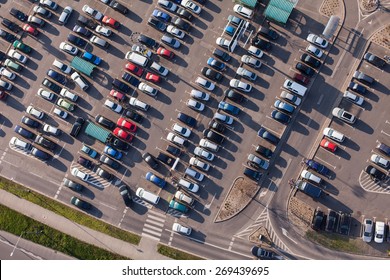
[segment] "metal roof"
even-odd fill
[[[257,0],[238,0],[240,1],[236,1],[245,6],[252,8],[252,9],[255,8],[256,4],[257,4]]]
[[[267,18],[284,24],[287,22],[290,15],[295,6],[297,5],[299,0],[270,0],[270,1],[264,13],[266,17]]]
[[[71,63],[71,67],[77,70],[78,71],[83,73],[89,76],[91,76],[91,75],[93,71],[96,66],[89,62],[81,58],[76,56],[77,57],[74,57]]]

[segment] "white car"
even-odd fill
[[[77,168],[73,168],[71,171],[71,174],[76,177],[83,181],[88,181],[89,177],[89,174],[85,173],[81,171]]]
[[[377,221],[375,226],[375,230],[374,241],[377,243],[383,243],[384,239],[384,236],[385,226],[384,222],[378,221]]]
[[[252,18],[253,14],[253,10],[250,9],[243,6],[239,4],[236,4],[233,8],[234,11],[238,14],[247,18]]]
[[[71,79],[84,91],[86,91],[89,87],[85,80],[84,80],[80,74],[75,71],[71,76]]]
[[[14,86],[10,83],[6,81],[0,79],[0,89],[4,89],[10,91],[13,87]]]
[[[228,40],[224,38],[220,37],[219,36],[216,40],[216,44],[226,49],[227,49],[231,42]]]
[[[66,52],[72,55],[77,55],[78,53],[78,48],[73,46],[72,45],[65,42],[62,42],[59,47],[59,48],[65,52]]]
[[[43,98],[50,101],[53,100],[54,96],[55,96],[54,93],[53,93],[42,88],[39,88],[37,94]]]
[[[189,227],[186,227],[181,225],[178,223],[174,223],[172,227],[172,231],[182,234],[186,235],[190,235],[192,231],[193,230]]]
[[[30,106],[27,107],[26,112],[31,115],[38,119],[42,119],[45,115],[45,113],[39,110],[34,108],[34,107],[30,105]]]
[[[20,63],[25,64],[27,61],[27,56],[23,55],[19,52],[14,49],[11,49],[10,51],[9,49],[8,56],[13,58],[20,62]]]
[[[186,144],[186,140],[183,138],[171,132],[169,132],[166,139],[171,142],[179,146],[185,146]]]
[[[248,55],[243,55],[241,58],[241,62],[242,62],[252,67],[256,68],[260,68],[262,64],[260,61],[260,60],[257,59]]]
[[[211,160],[212,162],[215,156],[214,154],[200,147],[196,147],[194,150],[194,154],[198,156],[211,162]]]
[[[249,92],[252,90],[252,86],[248,84],[237,79],[232,79],[229,84],[230,86],[231,87],[240,90],[240,91]]]
[[[78,95],[75,94],[71,92],[67,89],[63,88],[60,93],[60,95],[68,99],[73,102],[76,102],[78,98]]]
[[[174,36],[180,39],[183,39],[185,36],[185,32],[184,32],[180,29],[176,27],[173,25],[168,25],[167,29],[166,29],[168,33],[169,33]]]
[[[170,1],[166,0],[158,0],[158,4],[165,9],[171,12],[175,12],[178,8],[178,6]]]
[[[112,31],[108,28],[101,25],[98,25],[95,29],[96,33],[103,35],[107,37],[111,36],[112,35]]]
[[[208,80],[201,77],[198,77],[195,81],[195,83],[204,88],[210,91],[213,91],[215,88],[215,84],[209,81]]]
[[[56,59],[55,59],[52,65],[59,69],[61,71],[66,74],[70,74],[71,70],[71,67],[63,63]]]
[[[313,55],[318,58],[321,58],[323,54],[323,52],[321,50],[314,46],[310,44],[309,44],[306,49],[307,52]]]
[[[185,137],[188,138],[191,134],[191,130],[178,124],[179,123],[176,123],[172,125],[172,130],[180,135]]]
[[[200,14],[201,10],[201,8],[197,5],[191,1],[189,0],[182,0],[181,3],[182,6],[191,11],[197,14]]]
[[[1,67],[0,70],[0,75],[8,79],[9,80],[14,80],[16,78],[16,74],[10,71],[6,68],[5,67]]]
[[[113,111],[117,113],[121,113],[122,109],[123,109],[122,106],[114,102],[109,99],[106,99],[105,103],[104,104],[105,106],[109,108]]]
[[[189,163],[194,166],[203,170],[204,171],[208,171],[210,169],[210,165],[209,164],[202,161],[194,157],[191,157]]]
[[[249,80],[254,81],[257,79],[257,75],[254,73],[242,67],[238,67],[236,71],[237,74]]]
[[[372,241],[374,225],[373,227],[373,221],[370,219],[364,219],[363,226],[364,228],[362,236],[362,240],[365,242],[370,242]]]
[[[53,10],[56,10],[58,7],[58,5],[54,2],[50,0],[40,0],[40,4],[43,6],[47,7]]]
[[[347,90],[346,90],[343,95],[343,97],[352,102],[360,106],[362,106],[363,102],[364,102],[364,98],[353,93]]]
[[[142,82],[138,85],[138,89],[147,94],[154,97],[157,95],[158,91],[158,90],[154,88],[143,82]]]
[[[317,184],[321,184],[322,180],[321,178],[311,172],[307,170],[303,170],[301,173],[301,177],[307,180]]]
[[[60,117],[60,118],[65,119],[67,118],[68,114],[67,112],[63,111],[60,109],[56,107],[56,108],[53,109],[53,113]]]
[[[82,9],[83,13],[84,12],[98,21],[101,21],[103,17],[103,14],[100,12],[92,8],[87,5],[84,5]]]
[[[137,45],[133,45],[131,49],[133,49],[131,50],[147,57],[148,58],[150,58],[152,56],[152,52],[151,51],[147,49],[142,46]]]
[[[336,130],[333,129],[329,127],[325,127],[323,131],[323,135],[329,138],[341,143],[345,140],[345,136],[341,133]]]
[[[339,119],[348,123],[351,124],[355,123],[356,119],[356,116],[353,115],[344,109],[337,107],[335,107],[332,111],[332,115],[335,117],[339,118]]]
[[[162,76],[164,76],[164,77],[168,75],[169,71],[169,70],[159,64],[155,62],[153,62],[150,66],[150,68],[158,73]]]
[[[137,98],[133,97],[131,97],[129,101],[129,105],[130,105],[136,108],[137,109],[143,110],[144,111],[148,111],[150,107],[150,105],[145,103],[145,102],[142,101]]]
[[[214,119],[215,119],[221,122],[229,125],[233,124],[233,120],[235,120],[231,117],[217,112],[215,112],[213,118]]]
[[[261,58],[263,55],[263,51],[262,51],[258,48],[254,46],[250,46],[248,49],[248,53],[258,58]]]
[[[179,41],[168,35],[164,35],[161,37],[161,41],[173,48],[178,49],[181,45],[181,43]]]
[[[296,95],[291,94],[291,93],[286,91],[282,91],[280,95],[281,98],[291,103],[296,106],[299,106],[301,103],[301,98],[296,96]]]
[[[192,89],[190,93],[190,96],[196,99],[204,101],[208,101],[210,97],[210,95],[201,91],[193,89]]]
[[[372,154],[371,159],[370,157],[371,162],[372,162],[386,169],[390,168],[389,167],[389,161],[384,158],[383,157],[376,154]]]
[[[186,103],[186,105],[192,109],[199,111],[203,111],[205,107],[206,106],[202,103],[198,101],[192,99],[188,99]]]
[[[318,36],[313,34],[309,34],[306,39],[307,41],[316,45],[324,49],[327,48],[328,44],[328,42],[324,39]]]
[[[43,131],[49,134],[51,134],[57,136],[61,134],[61,130],[48,124],[44,124],[43,129]]]
[[[32,145],[31,144],[20,139],[16,137],[12,137],[9,143],[13,145],[26,151],[28,151],[32,149]]]
[[[195,200],[184,192],[180,190],[176,191],[175,195],[175,199],[180,200],[178,201],[182,201],[189,205],[194,205],[192,204],[196,201]]]

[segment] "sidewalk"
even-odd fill
[[[78,224],[35,204],[20,198],[3,190],[0,190],[0,203],[12,209],[36,220],[62,232],[85,242],[132,259],[139,260],[166,260],[170,259],[157,253],[157,241],[142,236],[141,243],[137,246],[112,237]]]

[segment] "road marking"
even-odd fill
[[[287,237],[285,238],[287,238],[293,242],[293,243],[298,244],[297,242],[290,237],[289,238],[288,233],[286,229],[282,228],[281,227],[283,235]]]
[[[113,206],[100,202],[98,203],[109,208],[114,209],[112,210],[116,210],[118,209]]]
[[[215,198],[216,194],[215,193],[210,203],[204,206],[205,209],[209,209],[211,206]]]
[[[315,158],[323,162],[332,167],[334,168],[332,169],[336,169],[336,166],[334,166],[324,160],[323,160],[320,158],[316,156],[315,157]]]
[[[324,93],[323,95],[322,93],[317,103],[317,105],[320,105],[324,97]]]
[[[390,134],[387,133],[382,130],[381,129],[381,133],[387,135],[385,136],[389,136],[390,138]]]

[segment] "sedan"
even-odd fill
[[[328,44],[328,42],[324,39],[318,36],[313,34],[309,34],[306,40],[324,49],[327,48]]]
[[[106,37],[110,37],[112,35],[112,31],[108,28],[101,25],[97,25],[95,29],[96,33],[100,34]]]
[[[269,167],[269,162],[258,157],[253,154],[249,154],[247,158],[250,166],[258,169],[261,168],[267,170]]]
[[[201,10],[201,8],[197,5],[191,1],[189,0],[181,0],[181,3],[180,4],[187,9],[196,14],[200,14]]]
[[[198,168],[204,171],[208,171],[210,168],[210,164],[207,163],[203,161],[198,159],[195,157],[191,157],[189,163],[189,164]]]
[[[59,69],[62,72],[66,74],[70,74],[71,70],[71,67],[67,65],[56,59],[55,59],[52,65]]]
[[[153,169],[157,169],[159,167],[159,163],[158,162],[155,158],[154,156],[147,152],[142,155],[143,160]]]
[[[176,12],[176,14],[177,14],[182,18],[187,19],[185,20],[191,21],[193,18],[193,14],[191,13],[187,10],[181,7],[179,7]]]
[[[251,179],[255,181],[259,181],[261,179],[262,173],[260,172],[247,167],[245,167],[244,172],[243,171],[244,175],[245,175]]]
[[[117,113],[121,113],[123,108],[122,107],[122,106],[116,103],[115,103],[109,99],[107,99],[104,104],[105,106],[109,108],[113,111]]]
[[[236,79],[232,79],[229,84],[230,86],[231,87],[240,90],[240,91],[249,92],[252,90],[252,86],[246,83]]]
[[[243,55],[241,58],[241,62],[243,62],[243,63],[255,68],[260,68],[262,64],[260,61],[260,60],[257,59],[248,55]]]
[[[212,80],[217,81],[221,81],[223,77],[220,73],[214,70],[207,67],[203,67],[201,71],[202,74],[206,77]]]
[[[238,14],[244,17],[248,18],[252,18],[253,14],[254,14],[253,10],[250,9],[243,6],[239,4],[236,4],[233,8],[234,11]]]
[[[162,47],[159,47],[157,50],[157,55],[159,55],[168,59],[173,59],[175,55],[174,54],[173,52],[166,49]]]
[[[334,153],[336,151],[337,147],[338,146],[334,143],[326,139],[322,139],[321,143],[320,141],[320,146]]]
[[[26,24],[23,26],[23,30],[34,36],[37,36],[39,34],[38,30],[34,27],[28,24]]]
[[[260,128],[257,134],[258,134],[258,136],[266,140],[275,145],[277,145],[279,143],[280,139],[276,136],[268,131],[264,128]]]
[[[129,187],[125,185],[123,185],[118,188],[119,192],[123,199],[126,205],[126,206],[130,207],[130,206],[132,203],[132,198],[131,191]]]
[[[225,38],[219,37],[216,40],[216,44],[222,47],[223,48],[228,49],[228,48],[231,43],[231,41]]]
[[[185,124],[191,127],[195,127],[197,122],[196,119],[184,113],[180,113],[182,112],[178,113],[177,118],[178,119]]]
[[[16,33],[20,31],[20,29],[19,25],[18,25],[14,22],[7,19],[8,18],[3,18],[2,23],[5,26],[12,31]]]
[[[369,165],[365,168],[365,172],[369,174],[371,178],[371,179],[381,181],[385,179],[387,175],[378,169],[370,165]]]
[[[152,17],[151,16],[148,20],[148,24],[160,31],[164,32],[167,28],[167,25],[161,21]]]
[[[313,55],[318,58],[321,58],[323,54],[323,52],[321,50],[314,46],[310,44],[309,44],[306,49],[307,52]]]
[[[174,12],[177,10],[178,6],[175,4],[167,0],[158,0],[158,4],[163,8],[167,10],[167,11]]]
[[[169,22],[171,18],[172,17],[168,14],[158,9],[155,9],[154,11],[153,9],[152,16],[159,20],[163,21],[164,22]]]
[[[82,11],[89,15],[90,16],[98,21],[101,21],[103,17],[103,14],[100,12],[92,8],[87,5],[84,5],[82,9]]]
[[[166,29],[168,33],[180,39],[183,39],[185,37],[185,33],[183,31],[176,27],[172,25],[168,25],[168,27]]]
[[[287,101],[296,106],[299,106],[301,102],[301,98],[298,97],[286,91],[282,91],[280,95],[281,98]]]
[[[194,150],[194,154],[200,157],[209,161],[213,161],[213,160],[215,156],[213,153],[209,152],[206,150],[200,147],[196,147]]]
[[[10,13],[12,15],[18,19],[24,22],[27,20],[27,15],[25,14],[21,11],[15,8],[11,8]]]
[[[138,76],[139,77],[141,77],[144,71],[144,69],[130,62],[126,64],[125,67],[126,70]]]
[[[5,67],[1,67],[0,70],[0,75],[8,79],[9,80],[14,80],[16,78],[16,74],[10,71],[6,68]]]
[[[6,90],[10,91],[13,87],[14,86],[10,83],[6,81],[0,79],[0,89]]]
[[[53,100],[54,96],[55,96],[54,93],[51,92],[43,89],[41,88],[39,88],[37,94],[43,98],[50,101]]]
[[[74,32],[88,38],[92,35],[92,32],[87,29],[87,28],[80,26],[76,24],[73,28],[73,32]]]
[[[166,35],[163,35],[161,39],[162,42],[173,48],[178,49],[181,45],[179,41],[175,39],[170,36]]]
[[[218,108],[230,114],[234,115],[238,115],[240,113],[241,109],[229,103],[224,101],[220,101],[218,105]]]
[[[287,113],[292,114],[294,110],[294,107],[291,105],[284,102],[280,100],[276,100],[274,104],[274,107],[278,109]]]
[[[190,93],[190,96],[198,100],[204,101],[208,101],[210,99],[210,95],[202,91],[197,90],[193,89],[192,89]]]
[[[135,133],[137,129],[137,125],[129,121],[122,117],[120,117],[117,121],[117,126],[118,126],[127,130],[133,133]]]
[[[207,60],[207,64],[215,69],[219,71],[224,71],[226,67],[225,63],[223,63],[211,57]]]
[[[56,10],[58,7],[58,6],[54,1],[48,0],[40,0],[39,2],[42,6],[47,7],[52,10]]]
[[[353,103],[358,104],[356,105],[362,106],[363,102],[364,102],[364,98],[353,93],[349,91],[345,91],[343,95],[343,97],[352,102]]]
[[[48,76],[54,80],[64,85],[68,82],[67,78],[62,74],[61,74],[58,72],[54,70],[50,69],[47,72],[47,76]]]
[[[255,81],[257,79],[257,75],[254,73],[242,67],[238,67],[236,71],[236,73],[246,79],[251,81]]]
[[[20,135],[28,139],[33,139],[37,136],[28,130],[18,125],[17,124],[14,128],[14,132],[15,132]]]
[[[172,125],[171,129],[178,134],[187,138],[191,135],[191,130],[176,123]]]
[[[155,175],[151,172],[147,172],[145,176],[146,180],[147,180],[153,183],[158,186],[158,187],[163,188],[166,186],[167,182],[163,179]]]
[[[161,77],[158,75],[150,72],[149,71],[146,75],[145,79],[148,81],[150,81],[156,83],[160,83],[161,81]]]
[[[234,91],[235,90],[230,89],[226,89],[224,92],[224,95],[229,99],[233,101],[238,103],[242,103],[244,100],[245,99],[243,95]]]
[[[145,83],[141,82],[138,86],[138,89],[147,94],[154,97],[155,96],[157,95],[158,91],[158,90],[152,87]]]
[[[42,86],[43,85],[56,93],[60,93],[61,89],[62,88],[58,85],[45,78],[42,82]]]
[[[89,203],[81,199],[74,196],[72,198],[71,196],[70,203],[73,205],[81,209],[88,210],[92,208],[92,205]]]
[[[221,134],[217,133],[210,129],[205,129],[203,132],[203,136],[208,139],[217,144],[221,144],[224,140],[225,138]]]
[[[187,32],[191,29],[191,25],[187,22],[181,18],[180,18],[176,16],[172,18],[171,23],[176,26],[182,30],[183,30]],[[183,10],[187,13],[189,12],[187,11]],[[182,9],[181,7],[180,9]]]
[[[124,140],[128,142],[131,142],[133,138],[133,135],[129,133],[118,127],[114,129],[113,134],[119,138]]]
[[[312,67],[317,68],[321,66],[321,62],[317,59],[313,57],[308,54],[305,53],[301,55],[300,60]]]
[[[99,167],[96,171],[96,174],[100,177],[107,180],[107,181],[111,181],[114,177],[113,174],[112,174],[105,170]]]
[[[102,59],[99,57],[89,52],[84,52],[82,56],[83,59],[96,65],[98,65],[101,63]]]
[[[349,89],[358,93],[364,95],[367,91],[366,87],[363,86],[359,84],[354,82],[350,82],[349,87],[348,85],[348,89]]]
[[[385,169],[388,169],[389,167],[389,160],[386,159],[381,156],[380,156],[376,154],[372,154],[371,159],[370,157],[371,162],[372,162]]]
[[[215,84],[214,84],[211,82],[201,77],[198,77],[195,81],[195,83],[204,88],[210,91],[213,91],[215,88]]]
[[[8,56],[15,59],[16,60],[21,63],[24,64],[26,63],[28,58],[26,57],[28,56],[23,55],[19,52],[14,49],[10,49],[8,53]]]
[[[263,39],[257,37],[253,37],[255,38],[252,38],[251,43],[253,46],[257,47],[262,50],[265,51],[270,51],[272,47],[271,43]]]
[[[186,105],[192,109],[196,110],[197,111],[203,111],[205,107],[206,106],[202,103],[198,101],[192,99],[188,99],[186,103]]]
[[[215,119],[225,124],[229,125],[233,124],[234,119],[231,117],[224,114],[218,113],[220,112],[215,112],[213,118],[214,119]]]
[[[115,122],[114,122],[107,118],[99,114],[95,117],[95,120],[97,123],[110,130],[113,130],[115,127]]]
[[[308,66],[300,62],[298,62],[295,67],[298,70],[302,73],[310,77],[311,77],[315,74],[315,70]]]
[[[78,51],[78,48],[73,46],[72,45],[65,42],[62,42],[59,47],[59,48],[65,52],[66,52],[72,55],[77,55]]]
[[[119,151],[113,148],[108,145],[106,145],[103,151],[106,154],[118,160],[120,160],[122,157],[122,153]]]
[[[47,19],[51,17],[52,15],[52,13],[46,9],[42,7],[38,6],[34,6],[33,8],[33,12],[44,18],[48,18]]]
[[[288,124],[290,122],[291,118],[290,116],[284,113],[277,110],[273,110],[271,113],[271,117],[279,122],[283,124]]]
[[[261,145],[258,145],[255,150],[258,154],[268,159],[270,159],[271,158],[273,154],[272,150]]]
[[[143,119],[143,116],[135,111],[130,109],[129,109],[125,111],[124,115],[128,118],[136,122],[141,123]]]
[[[321,174],[325,176],[329,176],[328,175],[330,171],[327,167],[313,160],[309,159],[303,159],[302,163],[306,165],[307,167],[312,169]]]
[[[299,82],[299,83],[304,85],[308,85],[309,81],[310,83],[310,78],[304,75],[299,73],[295,73],[293,77],[294,81]]]
[[[102,22],[102,23],[115,29],[118,29],[120,27],[120,23],[114,19],[110,17],[106,16],[104,16]]]
[[[355,123],[356,119],[356,117],[344,109],[337,107],[332,110],[332,114],[333,116],[338,118],[343,121],[348,123],[351,124]]]
[[[231,58],[231,56],[227,53],[226,52],[219,49],[215,48],[213,52],[213,55],[222,60],[226,62],[228,62]]]
[[[22,123],[32,128],[38,128],[40,126],[40,122],[37,121],[29,117],[25,116],[23,116],[21,120]]]
[[[86,173],[82,171],[77,168],[73,168],[71,171],[71,174],[75,177],[83,181],[88,181],[89,177],[89,174]]]
[[[386,65],[386,61],[373,54],[369,52],[367,52],[364,56],[364,60],[365,60],[370,63],[380,68],[384,67]]]
[[[120,164],[116,161],[107,156],[108,155],[102,154],[100,157],[99,161],[104,164],[105,164],[115,170],[116,170],[120,168]]]

